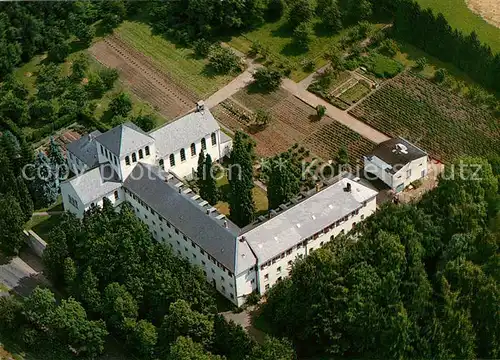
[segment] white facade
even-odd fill
[[[220,141],[220,129],[195,141],[188,147],[178,149],[172,153],[163,156],[159,156],[157,160],[157,165],[163,169],[172,172],[179,178],[191,177],[197,169],[198,163],[199,153],[203,150],[205,154],[209,154],[214,162],[222,158]]]

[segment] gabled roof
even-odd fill
[[[240,229],[232,223],[226,228],[220,220],[206,213],[206,209],[189,196],[183,192],[181,188],[174,185],[167,181],[168,174],[157,167],[142,163],[138,163],[132,171],[131,175],[125,181],[123,186],[142,199],[145,203],[213,257],[235,274],[237,247],[237,239]]]
[[[260,264],[264,263],[332,224],[358,209],[362,207],[364,202],[376,197],[377,191],[349,178],[343,178],[338,181],[291,207],[267,221],[242,234],[257,257]],[[351,191],[346,190],[347,184],[351,184]]]
[[[79,159],[86,164],[88,168],[93,168],[98,164],[98,160],[97,149],[95,141],[96,138],[102,134],[97,130],[83,136],[79,139],[72,142],[66,145],[66,149]]]
[[[120,158],[138,149],[145,147],[153,142],[153,138],[143,131],[133,123],[127,122],[112,129],[99,136],[96,140],[104,146],[115,155]]]
[[[403,138],[394,138],[383,142],[376,146],[372,153],[367,158],[371,160],[375,157],[381,160],[385,163],[389,165],[389,170],[394,173],[403,166],[414,160],[427,156],[428,154]],[[380,167],[384,169],[385,165]]]
[[[105,163],[88,171],[81,175],[66,181],[72,185],[79,198],[85,205],[97,200],[121,187],[121,183],[119,178],[110,163]]]
[[[180,150],[182,148],[188,148],[194,142],[198,141],[202,138],[218,130],[219,126],[211,113],[208,109],[203,109],[205,110],[192,112],[150,133],[150,136],[156,140],[156,150],[158,156],[163,157]]]

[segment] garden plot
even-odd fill
[[[402,136],[429,152],[431,156],[443,161],[451,161],[459,156],[468,155],[487,156],[496,152],[500,147],[500,123],[488,111],[475,106],[466,100],[445,90],[429,81],[411,73],[405,73],[387,82],[379,89],[350,111],[352,115],[381,131],[393,137]]]

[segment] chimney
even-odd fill
[[[207,209],[206,212],[207,215],[210,215],[210,209]]]
[[[204,111],[205,107],[204,101],[202,100],[201,100],[196,103],[196,110],[197,112],[201,112]]]
[[[350,192],[351,192],[351,184],[348,182],[346,186],[345,191]]]
[[[183,193],[182,192],[182,188],[180,186],[178,189],[179,194]]]

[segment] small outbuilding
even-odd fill
[[[409,185],[415,181],[423,178],[427,175],[428,157],[427,153],[413,144],[402,138],[394,138],[381,143],[374,149],[370,155],[364,157],[364,170],[367,177],[374,176],[381,180],[397,193],[402,191]]]

